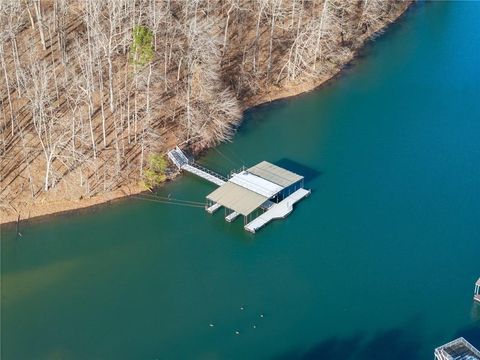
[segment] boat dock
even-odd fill
[[[474,300],[480,303],[480,277],[476,282],[475,284],[474,293]]]
[[[253,233],[275,219],[286,218],[293,210],[293,206],[302,199],[310,195],[311,191],[304,188],[304,177],[271,163],[264,161],[250,168],[231,173],[228,179],[215,172],[197,164],[185,155],[180,148],[176,147],[167,153],[170,160],[181,170],[189,172],[206,180],[218,186],[216,190],[206,196],[207,203],[205,207],[206,211],[212,214],[223,206],[225,210],[225,220],[232,223],[240,216],[244,216],[244,229]]]
[[[467,340],[461,337],[454,340],[435,349],[434,353],[435,357],[435,360],[480,360],[480,352],[471,344]]]

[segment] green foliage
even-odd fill
[[[144,170],[143,179],[143,183],[146,188],[152,189],[158,186],[166,180],[166,175],[165,175],[168,165],[167,161],[162,155],[154,154],[149,156],[148,160],[149,168]]]
[[[132,38],[131,57],[132,61],[135,66],[144,66],[152,61],[154,52],[153,47],[153,33],[148,27],[144,26],[134,26],[132,33],[133,40]]]

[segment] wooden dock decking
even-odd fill
[[[284,218],[290,214],[293,209],[293,205],[305,197],[310,195],[311,191],[303,188],[301,188],[290,195],[283,200],[279,203],[271,205],[269,209],[266,212],[259,216],[249,223],[244,226],[245,230],[254,233],[259,229],[274,219]]]

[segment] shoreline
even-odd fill
[[[13,226],[18,223],[24,223],[33,220],[41,221],[42,218],[47,218],[51,216],[60,216],[79,211],[86,210],[104,205],[106,206],[112,202],[127,198],[131,196],[140,194],[149,191],[137,184],[131,184],[113,191],[80,200],[61,200],[49,202],[42,204],[32,204],[17,212],[12,210],[4,217],[0,218],[0,227]],[[301,84],[284,89],[280,89],[274,94],[269,94],[257,97],[257,102],[252,100],[247,103],[243,110],[244,112],[262,106],[275,102],[295,97],[310,92],[314,91],[327,84],[341,73],[344,69],[343,67],[331,75],[321,79],[317,82],[309,84]],[[181,173],[176,173],[165,182],[162,186],[166,185],[175,179]],[[357,53],[349,63],[355,60],[358,54]],[[209,149],[205,148],[200,151],[200,153]]]
[[[149,191],[138,184],[131,184],[113,191],[80,200],[61,200],[49,202],[42,204],[32,204],[18,212],[11,212],[0,219],[0,227],[9,226],[13,226],[19,223],[24,223],[33,220],[42,221],[43,218],[66,215],[79,211],[88,211],[92,209],[103,205],[107,206],[112,202],[127,199],[131,196],[137,195]],[[290,87],[287,89],[280,89],[274,94],[269,94],[257,97],[258,103],[252,100],[247,103],[243,111],[251,110],[257,107],[264,106],[271,103],[288,99],[308,93],[319,89],[332,81],[343,72],[346,66],[358,58],[358,52],[345,66],[337,71],[333,74],[310,84],[301,84]],[[162,186],[166,185],[175,180],[181,173],[179,172],[168,178]],[[28,214],[22,216],[22,210]],[[209,149],[205,148],[200,151],[200,153]]]
[[[112,202],[121,200],[148,191],[140,185],[133,183],[129,185],[123,186],[118,189],[88,198],[79,200],[62,200],[30,204],[20,210],[14,209],[9,211],[5,209],[0,220],[0,230],[4,227],[35,220],[42,221],[42,219],[52,216],[60,216],[79,211],[89,211],[94,208],[104,205],[107,206]],[[397,24],[402,19],[413,3],[409,2],[397,17],[369,35],[362,46],[356,50],[350,59],[333,73],[325,76],[314,81],[306,82],[282,88],[271,88],[264,94],[252,97],[244,103],[243,112],[278,101],[288,99],[317,90],[335,80],[358,59],[361,58],[362,52],[371,42],[375,40],[377,34],[382,31],[387,30],[393,25]],[[176,173],[163,184],[167,184],[175,179],[180,173]],[[209,149],[207,148],[200,150],[203,151]]]

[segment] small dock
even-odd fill
[[[435,360],[480,360],[480,352],[471,344],[467,340],[461,337],[454,340],[435,349],[434,356],[435,354]]]
[[[304,177],[281,167],[265,161],[247,169],[244,168],[240,171],[231,173],[229,179],[211,170],[197,164],[183,153],[178,146],[174,149],[170,150],[167,154],[169,158],[180,170],[185,171],[200,177],[218,186],[216,190],[206,196],[207,202],[205,208],[208,213],[212,214],[222,207],[225,207],[225,220],[233,223],[239,216],[244,216],[244,230],[254,233],[273,220],[284,218],[292,212],[295,204],[310,194],[312,190],[304,189]]]
[[[474,291],[474,301],[479,302],[480,304],[480,278],[476,281]]]

